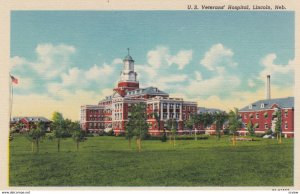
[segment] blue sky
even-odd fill
[[[136,69],[141,86],[154,86],[171,93],[171,96],[177,96],[198,102],[198,106],[217,107],[225,109],[244,106],[252,101],[263,98],[265,76],[271,73],[272,91],[272,97],[284,97],[293,95],[294,77],[294,12],[237,12],[163,11],[12,11],[11,16],[11,71],[19,80],[20,84],[15,87],[15,109],[14,114],[34,115],[39,114],[46,116],[53,110],[58,109],[69,117],[78,119],[78,111],[80,104],[96,103],[103,97],[112,93],[111,89],[116,85],[122,67],[121,60],[127,53],[126,48],[130,47],[130,52],[136,63]],[[31,98],[41,105],[48,104],[57,104],[42,112],[38,109],[27,112],[26,106],[30,106]],[[28,101],[25,106],[23,101]]]

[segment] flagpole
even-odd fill
[[[9,121],[11,125],[11,117],[12,113],[13,101],[13,85],[11,75],[10,76],[9,80],[10,78],[10,121]]]

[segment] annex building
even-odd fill
[[[112,94],[99,101],[98,105],[85,105],[81,106],[80,118],[80,122],[82,129],[91,132],[98,132],[112,129],[116,135],[125,133],[125,127],[130,115],[130,107],[134,104],[142,102],[146,104],[146,111],[148,116],[147,121],[150,127],[148,131],[152,135],[158,135],[162,133],[165,126],[165,122],[169,119],[175,119],[178,124],[178,133],[182,132],[184,129],[184,122],[191,116],[189,115],[197,112],[197,102],[186,101],[182,98],[170,97],[169,94],[156,87],[141,88],[138,80],[137,79],[137,74],[134,69],[134,61],[128,51],[128,55],[123,60],[123,66],[117,86],[112,90]],[[155,118],[154,113],[158,115],[159,119]]]
[[[261,134],[265,133],[269,130],[275,131],[276,122],[281,119],[281,124],[282,134],[286,137],[294,137],[294,97],[278,98],[271,99],[270,75],[268,75],[266,85],[266,96],[264,100],[259,100],[248,105],[239,110],[240,115],[243,123],[243,128],[237,132],[242,135],[245,135],[247,132],[246,126],[250,121],[254,127],[254,132],[257,133],[261,133]],[[279,110],[281,113],[281,118],[277,117]]]

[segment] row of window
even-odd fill
[[[269,116],[269,115],[266,111],[264,114],[264,118],[268,118]],[[259,113],[255,113],[255,118],[258,119],[259,119]],[[288,116],[288,112],[285,112],[284,114],[284,118],[287,118]],[[253,117],[253,113],[250,113],[249,116],[252,120]],[[244,119],[247,119],[247,116],[249,115],[245,114],[244,115]]]
[[[122,109],[123,107],[123,103],[116,103],[115,105],[114,103],[114,108],[117,109]]]
[[[264,125],[265,129],[269,129],[269,127],[268,123],[265,123]],[[289,123],[285,122],[284,127],[286,129],[288,129],[288,124]],[[256,127],[254,128],[258,129],[259,128],[259,124],[257,123],[253,125]]]
[[[114,117],[115,115],[114,119],[117,120],[122,120],[122,113],[115,113]]]
[[[169,118],[174,118],[179,119],[180,115],[179,113],[174,113],[176,114],[172,113],[169,113]],[[163,113],[163,119],[167,119],[168,118],[168,114],[167,113]]]

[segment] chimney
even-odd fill
[[[271,92],[270,79],[270,75],[267,75],[266,90],[266,99],[269,100],[271,99]]]

